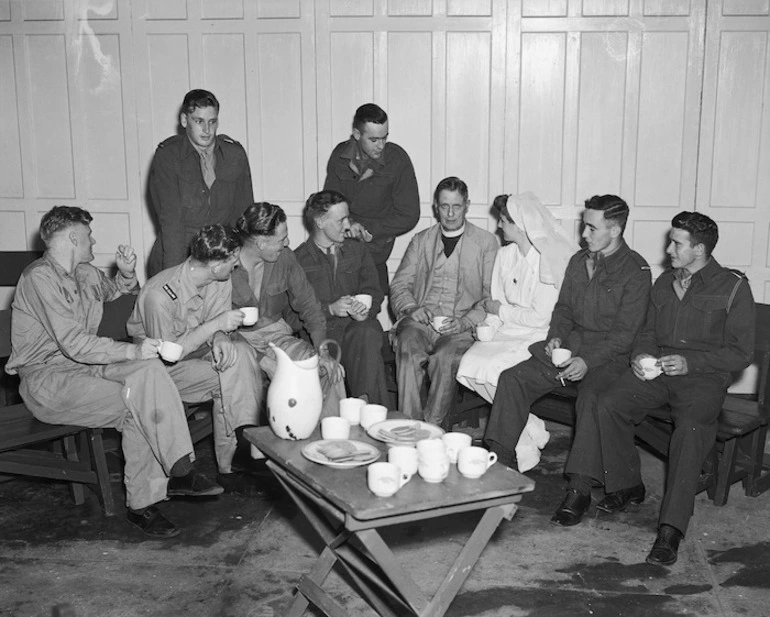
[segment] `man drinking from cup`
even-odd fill
[[[303,212],[303,218],[310,237],[295,250],[295,255],[323,308],[328,336],[340,344],[342,352],[341,363],[345,369],[348,391],[353,398],[365,395],[371,403],[387,404],[388,396],[384,364],[381,353],[383,330],[377,318],[384,296],[380,288],[377,271],[372,256],[362,243],[344,236],[350,228],[349,210],[346,198],[338,191],[324,190],[309,196]]]
[[[211,225],[203,228],[193,237],[190,248],[192,254],[181,264],[165,270],[150,279],[141,291],[127,326],[128,333],[138,342],[148,337],[174,342],[183,347],[180,361],[169,365],[167,369],[184,402],[214,401],[213,418],[215,452],[219,472],[216,481],[229,492],[242,493],[257,491],[247,476],[233,471],[233,462],[242,428],[257,425],[259,399],[254,395],[260,388],[255,351],[244,339],[231,335],[244,322],[244,313],[231,307],[232,287],[230,276],[239,258],[240,240],[232,230],[221,225]],[[248,466],[252,460],[245,454],[243,463]]]
[[[472,328],[486,317],[483,302],[489,298],[491,275],[498,244],[494,235],[466,221],[469,202],[467,184],[457,177],[448,177],[441,181],[435,190],[433,208],[440,223],[413,236],[390,287],[390,303],[398,320],[395,330],[395,343],[398,386],[399,409],[409,417],[440,424],[450,407],[456,386],[455,377],[462,356],[473,343]],[[426,403],[421,398],[427,370],[428,383]]]
[[[718,419],[732,372],[743,370],[751,362],[755,335],[755,306],[749,284],[744,275],[722,267],[711,255],[718,239],[718,228],[715,222],[701,213],[684,211],[673,218],[667,250],[672,268],[664,272],[654,283],[645,324],[633,347],[631,367],[597,400],[597,426],[585,440],[586,446],[601,453],[603,474],[593,477],[602,481],[607,495],[596,507],[607,512],[623,511],[628,503],[638,503],[644,495],[638,452],[634,444],[634,429],[651,410],[667,403],[674,428],[669,448],[666,488],[662,501],[658,534],[646,562],[659,565],[671,565],[677,560],[679,544],[686,530],[692,513],[701,467],[715,441]],[[650,363],[659,370],[645,370],[644,364]]]
[[[563,502],[551,520],[556,525],[573,525],[579,522],[590,505],[591,478],[601,471],[601,459],[596,448],[586,447],[582,440],[584,425],[593,428],[593,410],[596,394],[607,387],[628,367],[629,355],[634,339],[644,320],[651,282],[649,266],[641,256],[630,249],[622,238],[630,209],[624,201],[615,195],[602,195],[585,200],[582,236],[587,246],[570,259],[552,316],[546,340],[529,346],[532,358],[502,372],[485,434],[485,442],[504,464],[514,463],[514,449],[526,424],[531,404],[545,394],[567,382],[574,382],[578,389],[575,436],[566,466],[570,482]],[[567,359],[554,357],[554,351],[560,349],[571,351]]]

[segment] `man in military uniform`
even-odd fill
[[[5,371],[21,376],[20,393],[26,405],[36,418],[47,423],[115,428],[123,434],[121,442],[125,461],[124,479],[127,493],[128,520],[148,535],[163,538],[175,536],[180,532],[154,504],[164,501],[167,496],[208,496],[220,494],[223,489],[192,469],[193,450],[182,401],[164,366],[157,358],[159,339],[150,337],[135,345],[95,335],[103,314],[103,304],[138,288],[135,270],[136,257],[130,247],[121,245],[116,254],[118,273],[111,279],[89,263],[94,257],[89,212],[76,207],[55,206],[41,219],[40,234],[46,245],[45,255],[30,265],[19,278],[12,307],[12,353]]]
[[[233,472],[232,465],[238,442],[240,429],[257,424],[260,386],[256,355],[252,347],[241,338],[229,335],[242,324],[244,316],[241,311],[232,309],[232,287],[230,276],[239,258],[240,240],[232,230],[221,225],[211,225],[204,228],[192,238],[191,255],[180,265],[167,269],[150,279],[140,293],[133,313],[127,325],[128,333],[138,342],[148,337],[177,343],[183,346],[182,360],[167,367],[183,401],[192,403],[214,399],[213,418],[215,452],[219,471],[217,481],[227,492],[249,492],[249,482],[245,476]]]
[[[672,266],[657,279],[653,287],[645,324],[634,346],[631,366],[597,401],[598,432],[588,435],[587,446],[601,453],[604,473],[593,477],[603,482],[606,496],[596,507],[607,512],[623,510],[630,503],[639,503],[644,496],[638,452],[634,444],[635,428],[651,410],[667,404],[674,427],[668,453],[667,475],[659,520],[658,535],[647,558],[648,564],[671,565],[677,561],[679,544],[685,533],[692,513],[701,467],[716,439],[718,419],[732,373],[744,369],[752,360],[755,334],[755,305],[748,282],[744,276],[721,266],[711,255],[718,239],[718,227],[714,221],[701,213],[684,211],[673,217],[667,250]],[[662,375],[646,375],[640,361],[644,358],[655,358]]]
[[[571,257],[552,316],[547,340],[530,345],[532,358],[503,372],[499,381],[484,440],[503,462],[513,465],[516,444],[527,420],[531,404],[546,393],[561,386],[559,380],[575,382],[578,388],[575,435],[565,470],[570,479],[564,500],[550,522],[564,526],[578,524],[591,503],[590,493],[592,482],[602,465],[598,449],[586,446],[582,436],[592,434],[595,429],[593,411],[597,394],[605,389],[628,367],[629,355],[634,339],[644,320],[651,282],[650,269],[643,257],[629,248],[622,237],[630,210],[625,201],[612,194],[586,199],[583,215],[583,238],[587,247]],[[556,367],[551,360],[551,353],[557,347],[572,351],[572,358]]]
[[[294,250],[297,260],[304,270],[317,298],[321,303],[326,318],[327,334],[341,345],[343,366],[346,372],[348,388],[351,396],[366,395],[370,403],[388,404],[389,400],[381,348],[383,343],[383,330],[377,318],[383,298],[372,257],[362,243],[345,237],[345,232],[350,228],[347,199],[339,192],[326,190],[310,195],[302,215],[311,237]],[[368,307],[354,297],[359,294],[369,294],[372,305]]]
[[[388,294],[387,261],[392,251],[395,238],[413,229],[419,220],[420,210],[418,188],[413,166],[407,153],[398,145],[388,142],[389,125],[387,113],[374,103],[359,106],[354,116],[351,138],[334,147],[327,164],[327,175],[323,189],[341,192],[349,201],[351,225],[348,236],[364,242],[373,258],[377,270],[382,294]]]
[[[217,223],[232,226],[246,207],[253,203],[253,192],[249,163],[243,146],[225,135],[217,135],[219,102],[210,91],[195,89],[185,95],[180,114],[180,123],[186,132],[166,139],[158,146],[150,169],[149,186],[152,208],[157,219],[158,235],[148,260],[148,276],[152,276],[165,269],[182,263],[188,255],[190,239],[204,226]]]

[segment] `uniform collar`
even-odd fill
[[[357,163],[363,159],[363,156],[355,138],[351,137],[346,147],[342,152],[340,156],[342,158]],[[386,149],[383,149],[383,153],[379,159],[368,159],[368,166],[371,168],[382,168],[386,163]]]

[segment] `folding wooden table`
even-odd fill
[[[534,490],[534,482],[510,468],[495,463],[481,479],[473,480],[462,477],[453,465],[448,478],[441,484],[426,483],[417,474],[394,496],[387,498],[376,497],[367,488],[365,466],[348,469],[336,469],[312,462],[302,457],[301,448],[321,436],[316,433],[309,440],[291,441],[278,439],[268,426],[244,430],[245,436],[265,454],[269,467],[319,534],[326,545],[310,572],[299,579],[296,596],[286,615],[300,617],[311,603],[330,617],[345,617],[345,609],[321,587],[334,566],[339,564],[348,581],[381,616],[398,617],[406,614],[424,617],[440,617],[446,612],[501,520],[513,517],[522,494]],[[378,532],[378,528],[476,510],[483,510],[484,514],[433,597],[429,599],[399,563]],[[374,444],[383,452],[380,460],[387,460],[385,444],[373,441],[358,427],[353,427],[350,438]]]

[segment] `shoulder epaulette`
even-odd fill
[[[747,275],[743,272],[739,270],[731,268],[726,268],[727,270],[735,276],[742,279],[748,279]]]
[[[178,299],[177,295],[170,286],[169,284],[165,284],[162,288],[170,298],[174,301]]]

